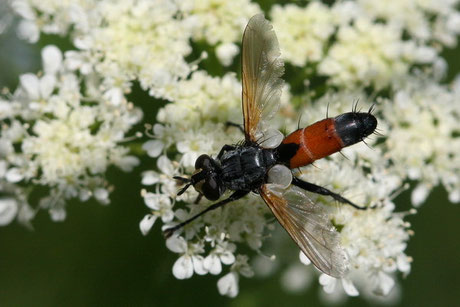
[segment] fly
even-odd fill
[[[339,278],[345,274],[348,266],[348,259],[340,244],[340,236],[321,205],[315,203],[308,197],[307,191],[331,197],[337,201],[348,204],[358,209],[364,209],[338,194],[318,185],[301,180],[293,175],[292,170],[337,152],[343,148],[362,141],[376,129],[377,120],[370,112],[360,112],[354,111],[319,121],[305,128],[299,129],[284,137],[279,131],[267,129],[267,122],[278,108],[283,82],[284,65],[280,57],[279,44],[272,26],[261,13],[251,18],[243,34],[242,47],[242,103],[245,140],[239,145],[224,145],[215,159],[205,154],[200,156],[195,163],[195,171],[190,178],[173,177],[186,185],[177,194],[182,195],[191,185],[202,196],[216,202],[226,190],[234,191],[229,197],[219,201],[187,220],[171,228],[164,230],[165,237],[169,237],[176,231],[205,213],[237,200],[252,192],[259,194],[280,223],[299,247],[317,268],[328,275]]]

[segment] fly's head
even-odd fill
[[[214,159],[207,155],[203,154],[204,155],[199,156],[195,163],[195,170],[193,174],[190,179],[179,177],[174,177],[174,178],[188,183],[179,191],[178,196],[184,193],[191,184],[194,187],[196,191],[205,196],[209,200],[214,201],[220,198],[220,196],[224,193],[226,189],[221,180],[220,175],[220,167]]]
[[[206,154],[199,156],[195,163],[195,171],[191,178],[192,184],[197,191],[202,194],[208,199],[213,201],[219,199],[221,195],[225,192],[225,187],[223,184],[219,174],[220,172],[220,166],[216,162],[216,161]]]

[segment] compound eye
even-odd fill
[[[208,155],[204,154],[200,156],[199,156],[196,161],[195,164],[195,169],[209,169],[209,167],[211,163],[211,159]]]
[[[219,199],[222,193],[220,187],[217,182],[214,178],[207,178],[201,188],[202,192],[204,196],[208,199],[212,201]]]

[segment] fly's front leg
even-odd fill
[[[195,215],[187,220],[173,227],[164,230],[163,233],[166,239],[170,237],[174,232],[188,224],[193,221],[207,212],[218,208],[226,204],[239,199],[250,193],[247,191],[239,190],[241,191],[236,191],[227,198],[208,207],[199,213]]]
[[[224,145],[221,149],[218,155],[217,156],[217,160],[221,160],[220,159],[225,152],[228,151],[236,149],[236,147],[231,145]]]
[[[338,201],[342,203],[350,205],[355,208],[359,210],[365,210],[369,208],[367,207],[362,207],[355,204],[354,203],[338,194],[331,191],[323,187],[307,182],[295,177],[293,177],[292,184],[303,189],[317,194],[329,196]]]

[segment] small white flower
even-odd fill
[[[299,256],[300,262],[304,264],[305,265],[310,265],[311,263],[310,259],[301,251],[299,251]]]
[[[23,180],[24,176],[19,168],[10,168],[6,173],[6,175],[5,176],[7,181],[14,183],[18,182],[22,180]]]
[[[42,57],[43,66],[45,74],[49,74],[53,75],[57,73],[61,68],[63,57],[61,52],[56,46],[52,45],[49,45],[43,48],[41,53]]]
[[[107,189],[103,188],[99,188],[94,191],[94,196],[99,202],[103,204],[107,204],[110,202],[109,197],[109,193]]]
[[[40,31],[36,24],[34,22],[27,20],[21,20],[17,28],[17,33],[19,38],[24,40],[30,43],[36,43],[38,40],[40,36]]]
[[[283,272],[281,279],[281,283],[284,288],[288,291],[293,292],[300,292],[306,289],[310,285],[313,280],[313,274],[306,269],[302,264],[298,264],[291,265],[287,270]]]
[[[18,206],[16,200],[15,200],[11,198],[4,198],[0,199],[0,226],[4,226],[9,224],[13,221],[17,214],[18,210]]]
[[[152,214],[148,214],[142,219],[139,226],[141,231],[144,236],[147,235],[150,230],[153,226],[157,218],[157,216]]]
[[[224,66],[228,66],[232,64],[234,57],[238,54],[239,50],[238,46],[236,44],[232,43],[228,43],[224,44],[220,44],[216,49],[216,55],[219,60]]]
[[[146,171],[142,173],[142,181],[141,181],[143,185],[153,185],[159,182],[160,178],[158,177],[160,176],[157,172],[153,171]]]
[[[204,268],[212,274],[217,275],[221,273],[222,267],[221,263],[227,265],[233,264],[235,261],[235,257],[233,253],[237,247],[233,244],[229,244],[226,242],[222,242],[216,246],[214,250],[210,252],[208,256],[204,260]]]
[[[201,246],[197,244],[192,244],[188,243],[181,237],[177,237],[173,236],[166,241],[166,246],[172,251],[182,255],[178,258],[173,266],[173,275],[178,279],[187,279],[191,277],[195,271],[196,274],[203,275],[208,272],[204,269],[203,262],[203,257],[197,254],[204,252]]]
[[[230,272],[219,279],[217,283],[218,290],[221,295],[225,295],[233,298],[237,296],[239,290],[238,283],[238,274],[235,272]]]
[[[429,194],[430,190],[427,186],[423,184],[419,184],[412,192],[411,197],[411,201],[414,206],[417,207],[424,203]]]
[[[370,278],[373,291],[376,295],[381,295],[385,296],[388,295],[395,284],[394,280],[387,274],[383,272],[379,271],[378,273],[372,274]]]
[[[159,156],[162,153],[164,146],[163,142],[159,140],[149,140],[142,145],[142,149],[146,151],[149,156],[154,158]]]

